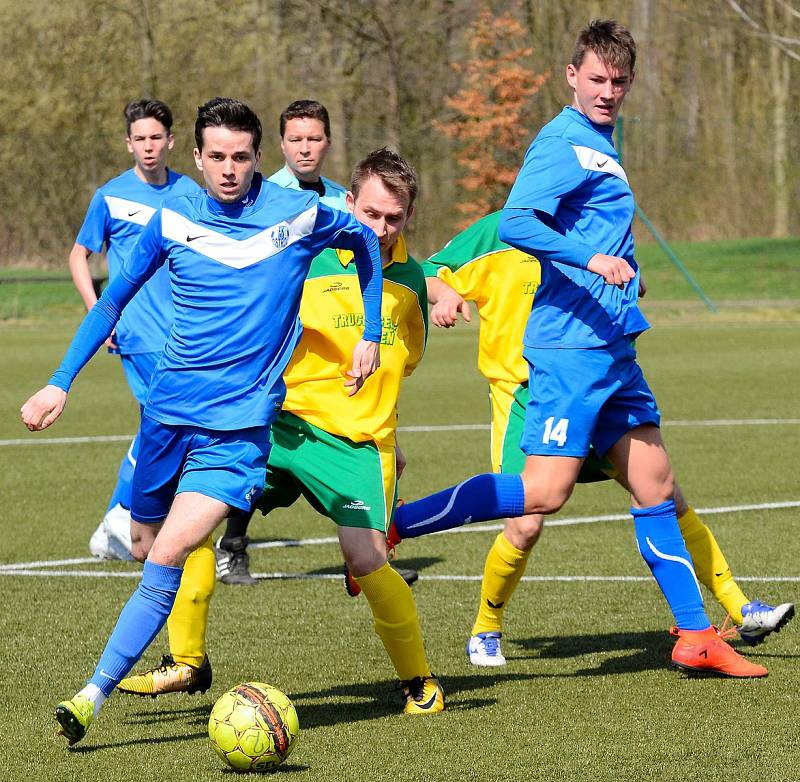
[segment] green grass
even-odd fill
[[[748,655],[771,669],[768,680],[689,679],[668,668],[670,614],[652,582],[523,582],[507,612],[506,669],[478,670],[467,664],[463,648],[476,608],[478,582],[425,579],[431,576],[478,576],[494,532],[483,530],[409,541],[400,550],[400,563],[419,568],[422,578],[414,588],[430,661],[447,691],[448,711],[434,718],[404,719],[391,695],[393,673],[374,633],[366,601],[347,598],[338,580],[268,580],[253,588],[219,586],[212,607],[208,644],[215,680],[207,696],[173,696],[153,701],[114,696],[85,740],[71,752],[53,736],[52,707],[88,678],[134,580],[124,577],[2,576],[0,662],[5,721],[0,737],[0,776],[5,780],[232,780],[206,742],[206,723],[212,700],[238,681],[271,681],[293,697],[303,726],[298,746],[278,777],[301,780],[584,780],[618,782],[683,777],[706,781],[730,774],[740,781],[786,781],[800,745],[797,723],[800,635],[793,625]],[[56,326],[35,321],[0,326],[0,439],[29,438],[31,445],[0,447],[0,481],[4,501],[2,563],[86,557],[88,538],[99,520],[125,446],[120,443],[34,445],[42,438],[131,433],[137,416],[116,358],[99,354],[77,381],[64,417],[46,435],[28,435],[19,423],[18,406],[49,376],[75,323],[68,319]],[[797,418],[799,331],[790,324],[768,321],[739,325],[674,320],[640,340],[641,359],[667,420]],[[695,507],[713,507],[800,499],[795,473],[800,457],[798,426],[669,426],[664,429],[681,483]],[[485,385],[475,370],[475,329],[460,327],[453,332],[433,332],[427,358],[406,388],[400,424],[485,423],[488,412]],[[647,575],[627,521],[550,527],[530,560],[530,576]],[[796,510],[765,510],[707,516],[736,573],[743,576],[800,577]],[[409,465],[401,485],[402,496],[415,498],[488,467],[488,432],[482,431],[401,434]],[[341,558],[334,545],[252,550],[254,571],[306,574],[337,574]],[[252,526],[257,540],[332,536],[333,526],[301,503]],[[580,486],[561,517],[626,512],[627,500],[614,485]],[[798,581],[741,582],[748,593],[770,601],[798,600]],[[133,564],[64,565],[68,569],[136,573]],[[162,635],[145,655],[144,664],[156,663],[167,646]],[[710,614],[720,622],[721,609],[709,601]]]

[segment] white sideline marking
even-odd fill
[[[127,435],[108,435],[40,438],[33,436],[22,438],[0,440],[0,447],[19,446],[77,444],[114,442],[130,442],[135,434]],[[662,425],[666,427],[760,426],[800,425],[800,418],[773,419],[757,418],[755,419],[712,419],[663,421]],[[491,427],[487,424],[448,424],[444,425],[414,425],[397,427],[399,432],[410,432],[414,433],[466,431],[488,431]]]
[[[0,564],[0,575],[37,576],[63,576],[140,578],[141,571],[55,570],[66,565],[100,564],[104,561],[91,557],[54,560],[42,560],[16,563]],[[740,512],[787,509],[800,507],[800,500],[695,509],[700,515],[707,515]],[[249,548],[288,548],[315,545],[337,544],[339,539],[335,536],[313,538],[274,540],[251,544]],[[648,581],[650,577],[626,576],[524,576],[523,581]],[[613,521],[624,521],[630,518],[628,514],[610,514],[556,519],[546,522],[548,526],[564,526]],[[267,579],[340,579],[340,574],[253,573],[257,577]],[[503,524],[493,522],[470,525],[434,534],[454,534],[470,532],[489,532],[503,529]],[[481,580],[482,576],[454,575],[420,575],[420,580],[446,580],[459,581]],[[741,581],[800,581],[800,576],[761,577],[736,577]]]

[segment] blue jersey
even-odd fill
[[[167,170],[168,182],[163,185],[151,185],[141,179],[132,168],[98,188],[92,199],[76,242],[94,253],[99,253],[106,246],[110,281],[118,275],[124,261],[132,251],[146,224],[161,204],[168,198],[201,191],[192,178]],[[149,353],[162,351],[172,323],[173,309],[167,271],[163,270],[154,275],[126,308],[116,330],[115,340],[121,354]]]
[[[298,316],[303,284],[313,258],[327,246],[353,250],[364,298],[365,312],[364,339],[381,342],[380,314],[382,281],[379,245],[374,233],[349,214],[320,204],[317,194],[283,188],[257,178],[246,199],[233,205],[221,204],[204,192],[169,200],[153,216],[119,274],[84,321],[51,383],[67,390],[76,375],[110,331],[121,307],[157,270],[167,263],[175,311],[174,323],[150,386],[145,415],[165,424],[194,426],[217,430],[234,430],[269,424],[276,417],[285,393],[282,374],[302,331]]]
[[[334,181],[320,175],[320,180],[324,188],[324,193],[320,197],[320,202],[330,207],[346,211],[347,207],[345,198],[346,194],[346,189]],[[287,166],[286,166],[273,173],[267,180],[283,187],[300,190],[301,188],[298,178]]]
[[[613,127],[594,124],[578,110],[568,106],[541,130],[526,153],[524,162],[505,206],[499,232],[502,240],[537,257],[541,263],[541,284],[535,297],[524,340],[526,347],[580,348],[607,345],[625,337],[630,338],[650,327],[638,307],[639,271],[634,259],[634,246],[631,228],[634,215],[634,197],[612,142]],[[636,270],[636,275],[623,289],[605,283],[602,277],[585,269],[589,260],[598,253],[622,257]]]

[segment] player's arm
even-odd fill
[[[85,305],[87,311],[91,309],[97,301],[97,297],[92,280],[89,262],[92,251],[88,248],[76,242],[69,255],[69,267],[74,284]]]
[[[125,306],[161,264],[161,226],[160,212],[153,217],[143,233],[126,267],[105,290],[100,298],[85,317],[77,331],[60,365],[46,386],[31,397],[21,408],[22,421],[30,431],[39,431],[48,427],[57,420],[64,408],[68,392],[76,376],[113,331]]]
[[[448,328],[456,325],[459,313],[461,314],[465,322],[471,322],[471,310],[468,302],[448,284],[437,277],[428,276],[426,280],[428,302],[433,305],[430,314],[432,322],[438,327]]]
[[[500,240],[543,261],[557,262],[596,273],[609,284],[621,285],[634,278],[635,272],[625,259],[596,252],[594,248],[554,230],[549,224],[562,202],[586,182],[587,171],[580,166],[571,145],[562,138],[555,137],[535,141],[530,148],[501,215],[498,230]]]
[[[382,331],[381,316],[381,302],[383,281],[379,242],[373,231],[360,223],[350,214],[319,204],[315,230],[321,230],[329,235],[325,244],[334,248],[352,250],[362,293],[365,317],[365,326],[363,336],[354,349],[352,368],[347,372],[351,379],[346,384],[350,397],[358,392],[366,379],[380,367],[380,344]]]

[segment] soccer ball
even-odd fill
[[[212,707],[208,727],[211,744],[215,751],[229,766],[238,771],[258,771],[271,770],[283,762],[292,751],[299,733],[299,722],[293,703],[283,692],[268,684],[254,682],[237,685],[222,695]]]

